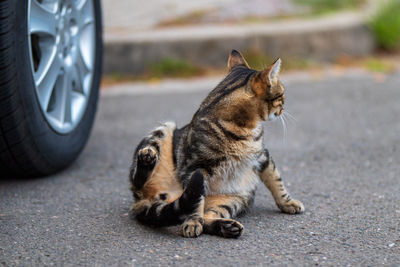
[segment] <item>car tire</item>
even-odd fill
[[[34,63],[33,58],[47,51],[33,52],[33,40],[35,36],[28,23],[31,15],[28,11],[32,3],[41,5],[48,2],[39,0],[0,0],[0,173],[2,177],[27,177],[42,176],[52,174],[66,167],[76,159],[84,147],[90,134],[96,111],[101,74],[102,54],[102,22],[100,1],[94,0],[86,0],[90,5],[90,15],[94,15],[90,27],[90,43],[94,50],[87,58],[91,58],[90,76],[84,76],[90,81],[84,84],[89,88],[86,95],[79,96],[86,102],[79,105],[79,114],[72,119],[74,110],[62,108],[64,110],[63,121],[58,129],[51,120],[50,111],[54,112],[55,108],[42,108],[39,96],[35,70],[39,72],[41,60],[35,60],[40,63]],[[80,53],[81,37],[68,37],[68,23],[74,20],[67,21],[63,18],[57,31],[57,36],[52,39],[44,35],[43,40],[60,40],[61,35],[63,39],[59,43],[69,47],[76,53]],[[48,103],[59,103],[55,99],[59,97],[59,93],[51,93]],[[70,85],[63,85],[65,92],[71,92],[77,88],[68,89]],[[72,85],[75,86],[72,75],[67,77],[65,83],[72,81]],[[69,103],[75,103],[76,98],[69,96]],[[57,81],[65,76],[57,74]],[[51,90],[56,91],[56,85],[52,85]],[[74,93],[67,93],[74,96],[79,94],[74,91]],[[64,55],[67,63],[68,51]],[[57,45],[53,45],[54,49],[59,49]],[[78,47],[73,49],[73,43]],[[65,73],[70,73],[62,68]]]

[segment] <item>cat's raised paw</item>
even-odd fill
[[[201,219],[190,219],[186,221],[185,221],[182,226],[183,232],[183,236],[189,238],[195,238],[201,235],[203,231],[203,220]]]
[[[158,153],[155,147],[151,146],[147,146],[139,150],[138,155],[138,162],[143,165],[146,166],[152,166],[157,162],[158,158]]]
[[[305,210],[304,206],[300,201],[293,199],[281,204],[278,204],[278,206],[282,212],[290,214],[296,214],[303,213]]]

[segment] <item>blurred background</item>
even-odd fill
[[[104,84],[122,81],[157,79],[175,77],[184,78],[224,73],[227,56],[231,48],[240,49],[253,68],[262,68],[278,57],[282,57],[284,70],[308,70],[317,73],[332,67],[338,72],[345,67],[360,68],[380,74],[393,71],[397,68],[400,34],[400,2],[396,0],[255,0],[242,1],[238,0],[203,1],[163,0],[140,1],[136,0],[102,0],[103,4],[105,39]]]

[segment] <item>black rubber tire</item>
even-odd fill
[[[0,177],[28,177],[49,175],[66,167],[76,159],[85,145],[90,134],[96,112],[101,75],[102,55],[102,22],[100,1],[94,0],[96,39],[94,73],[91,91],[85,113],[76,128],[68,134],[60,134],[54,131],[47,122],[42,112],[36,97],[29,59],[29,51],[27,29],[27,0],[0,0]]]

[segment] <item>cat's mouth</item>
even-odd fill
[[[267,120],[269,121],[273,121],[277,119],[279,116],[280,115],[277,115],[276,111],[275,113],[271,113],[268,118]]]

